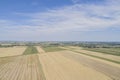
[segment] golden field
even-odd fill
[[[119,64],[113,65],[116,63],[109,62],[101,59],[93,58],[93,57],[82,54],[69,50],[64,50],[51,52],[47,52],[39,46],[37,46],[27,49],[27,47],[16,47],[4,48],[0,48],[0,53],[5,53],[0,55],[0,80],[120,80],[120,75],[119,77],[120,71],[120,66]],[[26,53],[28,54],[23,54],[25,50],[29,50],[32,49],[32,48],[37,49],[38,53],[33,54]],[[28,52],[30,51],[26,51]],[[20,56],[17,56],[18,55]]]

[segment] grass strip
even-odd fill
[[[59,47],[56,47],[48,46],[46,47],[42,47],[45,52],[53,52],[57,51],[66,50]]]
[[[23,55],[33,54],[37,54],[38,52],[36,48],[37,47],[32,46],[28,46],[26,50],[24,51]]]

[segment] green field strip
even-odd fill
[[[28,46],[26,50],[24,51],[23,55],[33,54],[37,54],[38,53],[38,49],[37,51],[36,47],[32,46]]]
[[[48,47],[42,47],[42,49],[46,52],[53,52],[57,51],[66,50],[59,47],[54,47],[50,46]]]

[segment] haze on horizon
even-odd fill
[[[120,30],[120,4],[119,6],[120,0],[0,0],[0,41],[4,40],[23,41],[72,41],[120,41],[120,36],[119,38]]]

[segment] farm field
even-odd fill
[[[26,50],[24,51],[23,55],[34,54],[38,53],[38,49],[37,51],[36,47],[32,46],[28,46]]]
[[[41,65],[38,59],[38,56],[36,55],[22,55],[24,56],[12,57],[8,58],[4,58],[0,59],[0,80],[45,80],[45,78],[42,70]]]
[[[21,47],[12,47],[0,48],[0,57],[2,57],[13,56],[22,55],[26,48],[27,47],[23,46]]]
[[[44,46],[42,47],[45,52],[53,52],[57,51],[66,50],[57,46]]]
[[[42,64],[44,73],[45,73],[46,79],[47,80],[91,80],[89,79],[94,80],[112,80],[111,78],[97,71],[90,68],[86,67],[81,64],[78,63],[73,60],[67,58],[61,55],[61,52],[52,52],[54,53],[50,53],[39,55],[39,58]]]
[[[114,65],[110,65],[101,60],[93,59],[93,57],[81,54],[78,53],[67,49],[63,49],[60,47],[47,47],[47,49],[45,49],[40,46],[26,46],[19,56],[14,55],[10,57],[1,57],[0,60],[0,80],[120,80],[120,75],[119,77],[120,71],[120,67],[118,67]],[[48,51],[43,51],[46,50]]]
[[[113,55],[120,56],[120,48],[85,48],[85,50],[93,51],[96,52],[100,52],[105,54],[109,54]]]
[[[65,57],[75,61],[86,66],[98,71],[105,74],[110,77],[114,80],[120,80],[120,75],[119,77],[120,71],[120,65],[112,62],[110,62],[100,59],[89,56],[83,55],[85,54],[80,54],[75,52],[69,51],[64,51],[60,53],[62,54],[60,55],[63,55]]]
[[[67,49],[70,50],[83,54],[95,57],[103,59],[109,61],[114,62],[120,64],[120,57],[116,55],[106,54],[105,53],[92,51],[86,50],[84,48],[69,46],[71,47],[62,47]],[[109,52],[111,52],[110,50]]]

